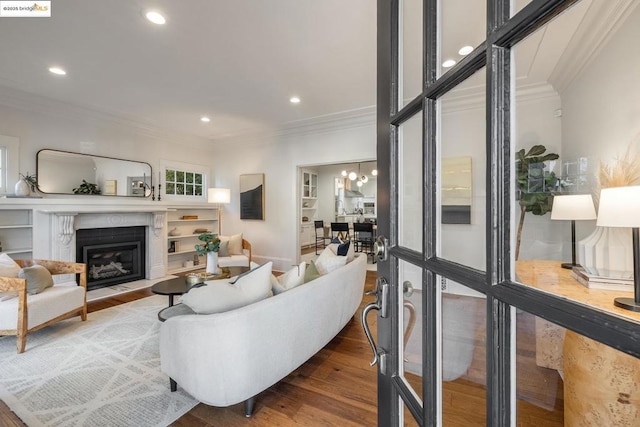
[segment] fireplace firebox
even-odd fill
[[[76,261],[87,264],[87,290],[90,290],[112,285],[124,283],[145,278],[145,265],[146,227],[141,226],[133,227],[98,228],[90,229],[78,229],[76,235]]]

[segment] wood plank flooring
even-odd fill
[[[244,404],[239,404],[224,409],[200,404],[171,425],[178,427],[254,426],[371,426],[377,425],[377,398],[376,369],[369,367],[371,351],[364,335],[359,317],[360,310],[334,340],[302,366],[275,385],[258,396],[253,416],[249,418],[244,417]],[[486,409],[485,386],[476,378],[484,368],[470,369],[469,377],[445,383],[443,387],[443,425],[448,426],[469,426],[484,425]],[[548,410],[523,400],[518,399],[518,426],[563,426],[562,399],[562,385],[560,380],[553,410]],[[535,338],[527,335],[534,318],[524,321],[518,316],[518,373],[522,370],[528,375],[534,370],[547,370],[535,367]],[[148,288],[115,297],[89,303],[89,313],[152,295]],[[0,426],[25,426],[8,408],[4,403],[0,403]],[[414,389],[421,390],[421,378],[408,373],[407,378]],[[373,289],[375,282],[375,272],[367,272],[366,289]],[[478,358],[480,364],[484,364],[484,339],[477,339],[477,345],[483,356]],[[405,420],[405,426],[417,425],[408,415]],[[369,319],[375,334],[375,313]],[[362,305],[374,300],[373,296],[365,296]]]

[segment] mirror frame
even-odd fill
[[[149,198],[153,193],[153,169],[150,163],[140,161],[104,156],[53,149],[46,148],[39,150],[36,154],[36,167],[37,187],[38,191],[44,194],[67,195],[79,196],[86,195],[97,196],[120,197]],[[144,193],[141,195],[121,194],[78,194],[71,192],[51,192],[45,191],[40,187],[41,167],[41,162],[40,155],[44,152],[51,152],[75,155],[85,157],[112,160],[139,164],[148,166],[150,171],[149,176],[148,185]]]

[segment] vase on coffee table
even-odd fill
[[[206,273],[211,274],[218,274],[218,253],[216,252],[208,252],[207,254]]]

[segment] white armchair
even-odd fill
[[[79,275],[79,281],[75,282],[58,283],[37,294],[27,295],[27,279],[0,276],[0,292],[17,292],[17,297],[0,302],[0,335],[17,335],[17,350],[19,354],[25,351],[27,334],[69,317],[79,315],[83,321],[87,319],[86,292],[86,264],[56,261],[40,260],[15,260],[22,268],[34,265],[40,265],[46,268],[52,275]]]

